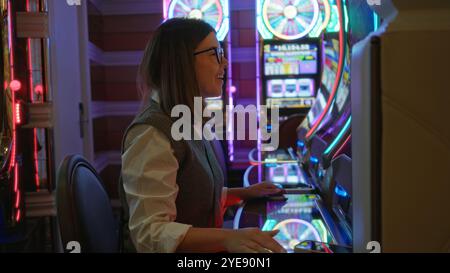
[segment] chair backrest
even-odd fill
[[[113,214],[113,211],[108,196],[96,171],[86,159],[79,155],[70,155],[65,158],[58,169],[57,177],[56,196],[57,213],[64,249],[74,241],[79,244],[81,252],[119,252],[119,234],[118,223]]]

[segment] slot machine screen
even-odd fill
[[[268,44],[264,45],[264,75],[269,76],[303,75],[314,74],[318,73],[318,46],[314,44],[300,43],[284,43],[278,44]]]
[[[305,240],[310,240],[328,243],[332,242],[333,240],[329,231],[326,226],[316,205],[317,196],[307,194],[297,195],[286,194],[287,200],[284,202],[268,202],[266,206],[267,216],[264,224],[262,228],[263,231],[280,230],[278,234],[273,238],[277,241],[289,252],[293,252],[296,245]]]
[[[265,44],[263,54],[264,64],[264,87],[265,91],[266,103],[269,108],[275,107],[284,108],[308,108],[313,105],[317,87],[318,81],[314,80],[319,72],[319,47],[315,42],[289,43],[285,42],[273,41]]]

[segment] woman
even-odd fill
[[[221,229],[224,209],[238,200],[242,200],[280,193],[279,189],[268,183],[263,183],[247,188],[224,188],[222,173],[209,143],[205,140],[187,140],[175,141],[171,135],[171,126],[174,121],[170,116],[172,108],[177,105],[187,105],[193,113],[194,97],[216,97],[221,95],[227,61],[224,57],[213,28],[208,24],[200,20],[175,18],[168,20],[158,27],[147,47],[139,71],[139,76],[147,93],[143,94],[146,107],[136,118],[125,133],[122,151],[122,171],[121,190],[126,199],[124,204],[129,235],[136,250],[142,252],[284,252],[283,248],[272,238],[277,232],[263,232],[256,228],[236,230]]]

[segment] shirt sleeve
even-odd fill
[[[138,125],[131,129],[127,136],[125,143],[125,151],[122,156],[122,175],[124,190],[129,207],[129,222],[130,236],[138,252],[162,252],[166,253],[175,252],[191,225],[182,224],[175,222],[177,212],[175,203],[178,192],[178,186],[176,182],[177,171],[179,167],[168,138],[154,127],[146,125]]]

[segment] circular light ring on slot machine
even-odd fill
[[[263,19],[264,23],[270,32],[274,34],[277,37],[286,40],[293,40],[301,38],[309,34],[309,33],[314,27],[318,20],[320,11],[317,0],[297,0],[293,1],[285,0],[265,0],[263,4]]]
[[[287,219],[277,224],[272,230],[281,230],[275,237],[277,240],[284,248],[293,250],[296,245],[301,242],[307,240],[320,241],[321,243],[322,240],[318,232],[312,224],[304,220],[300,219]]]
[[[322,4],[322,6],[324,14],[324,19],[322,24],[320,28],[321,30],[325,30],[328,25],[329,21],[330,23],[331,13],[331,7],[329,1],[330,0],[319,0]]]
[[[168,18],[181,17],[201,19],[205,21],[209,24],[219,33],[220,29],[224,27],[223,24],[224,17],[223,10],[223,6],[220,0],[199,0],[195,1],[187,0],[174,0],[170,2],[168,10]]]
[[[309,36],[315,38],[319,37],[321,34],[326,28],[330,20],[331,16],[331,9],[330,5],[329,0],[317,0],[319,5],[319,17],[314,28],[310,31]]]

